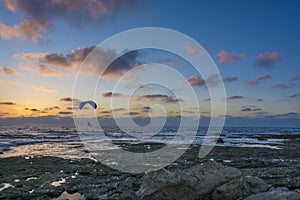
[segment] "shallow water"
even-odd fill
[[[138,137],[145,134],[132,130],[131,132],[125,133],[116,127],[105,127],[102,136],[97,138],[81,137],[82,133],[78,133],[75,128],[53,126],[49,127],[45,126],[0,126],[0,153],[0,157],[25,156],[54,156],[68,158],[82,158],[91,156],[84,147],[84,143],[93,143],[102,150],[110,150],[116,148],[120,148],[117,144],[161,143],[166,144],[171,143],[174,145],[194,144],[201,145],[206,137],[207,128],[201,128],[197,130],[192,130],[189,128],[182,129],[180,134],[177,133],[178,129],[174,127],[165,127],[158,133],[151,133],[151,129],[147,129],[147,136],[154,135],[151,137]],[[224,128],[219,140],[215,145],[222,146],[265,148],[278,149],[283,148],[288,139],[282,136],[291,135],[300,135],[300,128],[256,128],[234,127],[232,128]],[[209,139],[215,142],[219,138],[211,136]],[[196,137],[191,136],[196,134]],[[157,130],[155,127],[153,130]]]

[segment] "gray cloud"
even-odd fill
[[[16,105],[16,103],[12,102],[0,102],[0,105]]]
[[[5,39],[8,39],[13,37],[34,42],[40,42],[46,40],[46,31],[53,23],[53,19],[58,18],[76,26],[81,26],[87,23],[92,23],[99,24],[99,21],[103,21],[110,19],[131,8],[136,4],[136,0],[112,0],[108,1],[104,0],[49,0],[45,1],[33,0],[3,0],[5,7],[10,11],[14,13],[22,13],[23,18],[20,23],[13,26],[8,26],[0,21],[0,36]]]
[[[166,103],[174,103],[178,102],[183,101],[182,99],[178,99],[174,97],[162,94],[150,94],[146,95],[136,96],[136,99],[139,100],[156,101],[160,101]]]
[[[268,69],[274,67],[275,63],[279,62],[281,59],[281,55],[279,53],[275,52],[270,53],[266,52],[268,53],[260,54],[256,57],[256,62],[255,60],[256,65],[262,68],[264,68]]]

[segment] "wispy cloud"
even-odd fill
[[[155,101],[159,101],[165,103],[176,103],[184,100],[180,99],[178,99],[178,98],[162,94],[149,94],[147,95],[143,95],[134,97],[138,100]]]
[[[46,111],[57,110],[61,109],[57,106],[52,106],[54,107],[49,107],[43,109]]]
[[[273,88],[281,89],[285,89],[289,88],[289,86],[285,84],[276,84],[278,85],[274,85]]]
[[[264,101],[264,99],[263,98],[259,98],[255,100],[258,102]]]
[[[255,85],[259,84],[259,81],[257,80],[246,80],[243,82],[247,85]]]
[[[16,103],[12,102],[0,102],[0,105],[16,105]]]
[[[244,84],[249,85],[256,85],[260,83],[260,82],[264,80],[272,78],[271,77],[271,76],[267,74],[259,76],[256,80],[246,80],[245,79]]]
[[[123,97],[126,96],[120,93],[109,92],[105,92],[101,94],[103,95],[101,96],[106,97]]]
[[[222,79],[221,78],[218,74],[214,74],[210,76],[205,80],[198,76],[191,76],[186,80],[180,81],[183,83],[188,83],[194,86],[204,86],[209,88],[217,86],[217,84],[219,84],[220,83]]]
[[[295,81],[299,81],[300,79],[300,75],[296,75],[298,76],[294,76],[291,80]]]
[[[221,51],[216,55],[220,58],[219,59],[218,63],[220,64],[229,63],[233,63],[241,60],[245,58],[247,56],[244,54],[239,54],[227,52],[223,50]]]
[[[291,94],[290,98],[300,97],[300,93],[296,93],[292,95]]]
[[[247,108],[243,108],[239,111],[244,112],[251,112],[258,111],[262,111],[262,109],[260,108],[255,108],[245,107]]]
[[[272,77],[270,75],[267,74],[260,76],[256,79],[260,81],[261,80],[269,79]]]
[[[229,100],[242,99],[246,97],[238,95],[235,95],[227,97],[228,101]]]
[[[205,55],[205,51],[197,48],[198,47],[194,47],[189,45],[185,45],[183,48],[184,50],[188,52],[188,53],[196,56],[200,56]]]
[[[5,67],[2,67],[3,72],[6,74],[11,75],[16,75],[20,73],[15,69],[4,66]]]
[[[50,92],[54,92],[55,90],[51,88],[47,87],[40,86],[36,85],[35,85],[31,87],[34,88],[32,89],[39,91]]]
[[[26,64],[21,64],[18,68],[28,71],[37,73],[41,75],[50,76],[59,76],[66,75],[71,72],[77,71],[79,67],[82,63],[88,54],[93,50],[98,59],[95,61],[90,61],[94,63],[89,63],[91,67],[87,68],[82,68],[80,72],[88,74],[95,76],[103,72],[103,76],[108,77],[120,77],[127,71],[140,64],[142,64],[137,60],[141,53],[138,51],[131,51],[125,54],[120,56],[116,51],[116,50],[93,46],[91,46],[81,49],[72,50],[67,54],[63,54],[55,53],[47,54],[36,52],[20,54],[16,54],[14,57],[18,59],[22,60],[26,62]],[[114,60],[108,67],[104,70],[109,60]]]
[[[88,22],[90,23],[97,22],[113,18],[115,16],[130,8],[135,4],[135,0],[114,1],[116,0],[111,1],[99,0],[95,1],[87,0],[51,0],[47,1],[25,0],[27,1],[19,0],[3,0],[5,7],[10,11],[14,13],[22,13],[22,18],[20,23],[12,26],[9,26],[0,21],[0,35],[3,39],[18,38],[22,40],[27,40],[31,42],[39,42],[47,40],[46,31],[53,23],[53,18],[58,18],[70,23],[71,25],[82,26]]]
[[[139,111],[144,112],[150,112],[151,111],[151,107],[147,106],[145,106],[139,109],[141,110]]]
[[[234,77],[236,76],[232,77],[226,77],[222,80],[225,82],[233,82],[238,80],[238,77]]]
[[[256,59],[256,65],[260,67],[268,69],[274,67],[275,63],[279,62],[281,59],[281,55],[279,53],[275,52],[269,53],[268,52],[263,54],[262,53],[257,56]]]
[[[78,99],[70,97],[65,97],[58,99],[61,101],[69,102],[76,101],[80,101]]]
[[[66,111],[62,111],[57,113],[60,115],[70,115],[74,113],[72,112]]]

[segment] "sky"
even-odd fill
[[[218,67],[222,80],[217,79],[213,76],[204,79],[187,61],[172,53],[159,50],[143,49],[122,55],[114,49],[103,49],[99,52],[103,58],[118,57],[100,79],[95,91],[95,100],[98,106],[95,114],[100,118],[109,119],[115,117],[141,119],[149,117],[160,117],[163,113],[172,118],[180,117],[209,119],[211,112],[209,90],[223,80],[225,86],[227,103],[226,124],[238,126],[300,126],[300,47],[299,1],[273,1],[269,0],[257,1],[218,0],[208,1],[175,1],[97,0],[48,0],[44,1],[30,0],[0,0],[0,7],[0,124],[21,123],[45,123],[54,121],[59,124],[70,120],[81,101],[88,100],[84,89],[76,99],[72,94],[76,76],[85,77],[85,91],[96,88],[91,83],[99,78],[99,70],[102,66],[95,66],[84,72],[79,70],[80,66],[95,46],[113,35],[131,29],[145,27],[159,27],[171,29],[182,33],[192,38],[204,47]],[[170,88],[157,84],[143,85],[143,80],[160,79],[170,83]],[[186,45],[182,49],[195,56],[201,56],[194,47]],[[168,65],[182,76],[177,77],[159,64]],[[193,101],[187,87],[192,87],[196,94],[197,102]],[[125,101],[130,98],[130,105]]]

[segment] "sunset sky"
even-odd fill
[[[183,33],[194,39],[204,47],[217,65],[225,85],[227,96],[227,114],[230,125],[258,121],[263,125],[269,125],[273,122],[283,126],[288,122],[294,126],[300,126],[300,22],[300,2],[295,0],[285,1],[273,1],[269,0],[259,1],[156,1],[114,0],[110,1],[100,0],[49,0],[45,1],[29,0],[0,0],[0,84],[1,88],[0,103],[0,121],[4,124],[22,118],[27,118],[32,121],[46,118],[59,120],[72,117],[72,104],[73,84],[80,65],[84,59],[93,48],[104,40],[120,32],[139,27],[160,27],[172,29]],[[147,117],[150,112],[155,113],[155,103],[160,102],[165,106],[168,116],[209,117],[210,111],[209,96],[206,85],[201,76],[194,71],[190,65],[183,60],[167,52],[146,50],[142,50],[122,56],[103,77],[97,92],[97,116],[110,119],[112,110],[118,112],[118,117],[133,117],[140,118]],[[128,77],[121,81],[121,88],[117,91],[113,91],[114,82],[136,65],[153,62],[163,63],[179,71],[185,78],[177,81],[171,87],[186,98],[175,97],[171,90],[156,85],[140,88],[134,95],[132,107],[128,110],[121,99],[131,94],[132,88],[142,83],[140,79],[150,77],[164,77],[171,80],[167,73],[159,70],[155,65],[137,69],[136,76],[141,78]],[[200,110],[195,109],[195,104],[189,102],[189,96],[185,93],[188,83],[195,90],[199,103]],[[188,45],[182,48],[191,54],[197,55],[197,51]],[[90,74],[84,74],[92,79],[97,77],[97,69],[93,69]],[[183,111],[179,112],[178,102],[183,102]],[[112,98],[116,100],[115,106],[109,106]]]

